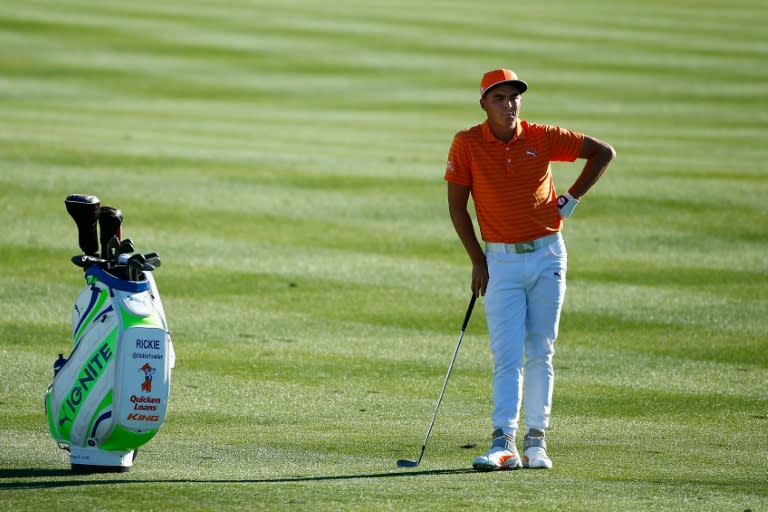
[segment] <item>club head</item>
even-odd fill
[[[402,468],[411,468],[416,467],[418,466],[418,462],[404,459],[401,459],[397,461],[397,467]]]
[[[103,245],[102,259],[106,260],[112,264],[117,264],[117,259],[119,252],[120,242],[116,236],[112,236],[105,245]]]
[[[106,263],[106,261],[96,257],[88,255],[78,255],[71,258],[72,263],[80,267],[85,269],[92,265],[101,265]]]
[[[143,265],[146,261],[146,258],[144,254],[139,253],[135,253],[128,258],[128,263],[135,262],[137,262]]]
[[[144,255],[146,259],[146,262],[150,264],[154,267],[157,268],[161,266],[161,261],[157,253],[155,252],[151,252],[149,253],[145,253]]]
[[[118,254],[133,253],[135,249],[133,242],[129,237],[120,241],[119,246],[117,250]]]
[[[129,258],[127,262],[128,272],[128,279],[131,281],[138,281],[141,273],[144,269],[144,265],[146,264],[146,259],[142,253],[138,253],[133,255]]]

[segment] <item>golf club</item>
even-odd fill
[[[145,253],[144,255],[146,259],[147,264],[152,266],[153,270],[161,266],[161,261],[157,253]]]
[[[97,233],[97,225],[100,213],[101,204],[99,198],[91,195],[76,194],[72,194],[66,197],[65,202],[66,209],[77,225],[79,237],[79,245],[84,254],[91,256],[97,257],[99,253],[99,241]]]
[[[420,463],[424,455],[429,437],[433,428],[436,417],[450,376],[465,332],[471,316],[474,305],[477,297],[473,294],[469,303],[468,307],[450,364],[441,389],[434,412],[427,431],[418,459],[415,461],[404,459],[397,460],[397,467],[404,468],[410,468],[417,467]]]
[[[119,244],[117,252],[118,254],[133,253],[135,249],[133,242],[130,238],[125,238],[127,239],[120,240],[120,244]]]
[[[133,281],[138,281],[142,272],[145,270],[152,270],[155,268],[153,266],[151,269],[146,266],[146,257],[140,253],[136,253],[129,258],[127,262],[128,272],[128,280]]]
[[[119,209],[108,206],[101,206],[98,219],[100,233],[99,238],[102,250],[100,255],[104,259],[111,260],[116,253],[116,249],[119,245],[122,237],[122,231],[121,227],[123,219],[122,213]]]

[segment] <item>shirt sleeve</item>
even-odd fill
[[[469,187],[472,183],[471,160],[467,144],[463,139],[461,132],[454,137],[448,156],[444,179],[451,182]]]
[[[550,161],[574,162],[580,154],[584,139],[584,134],[563,128],[553,126],[549,126],[547,131],[550,145]]]

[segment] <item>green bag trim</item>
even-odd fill
[[[52,390],[50,387],[46,394],[45,399],[45,407],[49,429],[55,439],[59,438],[57,437],[58,429],[56,423],[54,420],[53,410],[51,400],[52,402]]]
[[[82,404],[86,402],[91,389],[97,383],[116,354],[115,351],[119,329],[115,327],[98,347],[91,353],[87,363],[80,371],[68,392],[59,410],[57,421],[61,438],[66,440],[70,439],[72,426],[79,413]]]
[[[153,438],[158,431],[156,429],[145,432],[138,433],[129,431],[120,425],[116,425],[112,435],[103,443],[98,447],[102,450],[113,451],[131,451],[143,445]]]
[[[124,308],[121,303],[118,308],[124,330],[134,327],[140,326],[143,327],[152,327],[163,328],[162,322],[158,313],[156,312],[149,316],[145,317],[134,314]]]

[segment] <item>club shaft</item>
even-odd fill
[[[448,381],[453,369],[462,340],[470,319],[476,299],[476,296],[473,294],[470,301],[457,341],[442,387],[437,400],[436,406],[433,413],[416,465],[420,463],[425,452],[428,440],[430,436],[440,407],[447,385]]]

